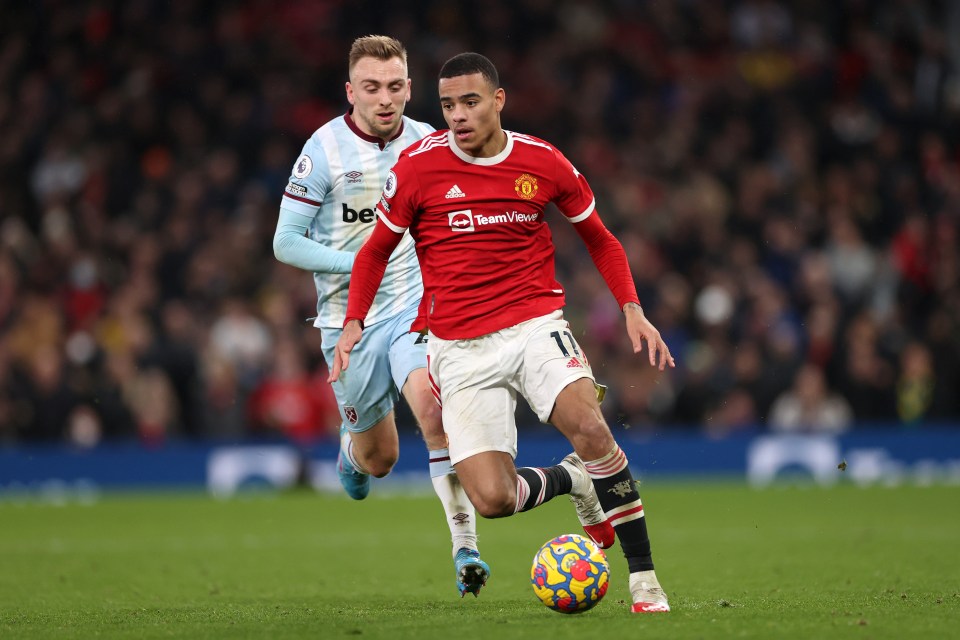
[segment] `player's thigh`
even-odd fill
[[[391,372],[389,355],[392,333],[383,323],[378,323],[365,329],[361,340],[351,353],[349,369],[342,372],[339,379],[332,384],[343,423],[351,433],[363,432],[382,422],[391,413],[398,398],[398,393]],[[335,328],[323,328],[322,333],[322,348],[328,366],[332,363],[334,347],[342,332]]]
[[[517,450],[517,435],[515,419],[516,393],[506,382],[500,368],[498,352],[494,345],[484,339],[457,341],[444,341],[431,336],[429,347],[429,373],[432,384],[441,401],[443,427],[448,437],[448,447],[452,464],[486,451],[499,451],[515,458]]]
[[[426,369],[428,339],[426,335],[415,332],[410,332],[409,328],[416,316],[417,306],[412,306],[394,320],[394,333],[389,354],[391,371],[395,384],[405,399],[422,431],[428,447],[432,449],[446,447],[446,437],[442,428],[440,407],[431,389]]]
[[[441,449],[447,447],[447,438],[442,425],[442,411],[440,405],[431,388],[426,367],[411,371],[402,390],[402,394],[406,400],[423,434],[424,439],[429,449]]]
[[[541,422],[551,421],[558,397],[567,387],[576,381],[585,379],[593,389],[593,374],[586,357],[559,311],[522,325],[523,335],[518,338],[522,341],[523,357],[518,374],[518,387]]]
[[[558,395],[549,421],[560,430],[572,444],[575,451],[585,460],[594,460],[602,457],[611,451],[615,444],[612,434],[602,415],[593,381],[587,378],[581,378],[567,385]]]

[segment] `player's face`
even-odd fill
[[[411,82],[407,75],[407,68],[398,56],[385,61],[369,57],[364,57],[357,61],[350,73],[350,79],[346,84],[346,92],[349,103],[354,107],[352,117],[359,128],[366,134],[389,141],[399,130],[404,109],[411,96]]]
[[[505,94],[503,88],[495,88],[479,73],[440,79],[439,84],[440,103],[446,123],[453,133],[457,146],[467,154],[476,157],[491,157],[503,150],[506,141],[500,125],[500,114],[505,102]]]

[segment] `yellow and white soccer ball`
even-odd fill
[[[583,536],[575,534],[566,534],[550,540],[539,549],[534,559],[531,571],[531,580],[534,592],[544,605],[553,610],[563,613],[580,613],[590,609],[600,602],[608,589],[609,579],[609,566],[604,553],[594,542]]]

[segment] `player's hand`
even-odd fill
[[[659,357],[659,370],[663,371],[667,365],[675,368],[675,361],[659,332],[646,317],[641,307],[634,303],[627,303],[623,309],[626,320],[627,332],[633,346],[634,352],[639,354],[643,349],[645,340],[647,344],[649,361],[652,366],[657,366]]]
[[[339,379],[340,373],[348,369],[349,363],[349,356],[355,346],[361,339],[363,330],[359,321],[355,320],[351,320],[344,328],[339,339],[336,344],[334,350],[334,362],[327,381],[331,383]]]

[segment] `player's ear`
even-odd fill
[[[498,88],[495,92],[494,96],[496,107],[497,113],[501,112],[505,105],[506,98],[505,94],[505,90],[502,88]]]
[[[355,104],[355,99],[354,94],[351,83],[348,80],[345,84],[345,90],[347,99],[350,104],[353,105]]]
[[[412,95],[412,79],[408,78],[407,81],[407,94],[405,100],[408,104],[411,99]]]

